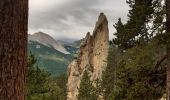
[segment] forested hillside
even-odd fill
[[[33,54],[37,59],[36,65],[37,63],[40,67],[40,69],[43,69],[47,71],[53,76],[57,76],[64,73],[66,74],[67,67],[70,62],[77,56],[78,49],[80,44],[80,41],[76,41],[72,43],[60,43],[60,41],[57,41],[50,36],[44,33],[40,32],[38,32],[33,35],[29,35],[28,40],[28,55],[31,54]]]

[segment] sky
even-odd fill
[[[116,31],[113,26],[117,21],[119,17],[121,17],[123,22],[127,22],[127,16],[129,8],[130,7],[126,4],[126,0],[29,0],[29,34],[32,34],[40,31],[48,34],[55,38],[57,40],[61,40],[69,42],[70,41],[79,40],[85,37],[85,36],[87,32],[91,32],[91,35],[94,28],[100,12],[103,12],[107,17],[109,24],[109,29],[110,39],[113,38],[113,33],[117,32]]]

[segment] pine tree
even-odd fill
[[[36,64],[37,60],[34,55],[30,54],[29,58],[28,56],[28,61],[26,73],[26,96],[28,100],[32,100],[33,99],[39,98],[39,100],[43,100],[42,99],[46,97],[44,96],[43,98],[43,94],[44,95],[50,92],[50,88],[49,84],[50,74],[47,72],[40,69]]]
[[[129,12],[128,18],[129,18],[126,24],[122,23],[121,19],[117,20],[119,21],[113,26],[117,29],[117,33],[115,33],[116,37],[117,38],[113,39],[113,43],[117,45],[121,52],[121,58],[120,55],[115,57],[116,58],[118,58],[115,63],[117,64],[110,64],[115,67],[112,72],[113,74],[115,70],[116,72],[115,76],[111,74],[107,76],[106,76],[109,80],[111,76],[113,79],[114,77],[113,82],[115,85],[112,94],[109,98],[110,99],[112,98],[116,100],[126,99],[129,100],[144,100],[159,99],[165,92],[165,61],[166,57],[164,57],[164,54],[165,50],[163,49],[165,46],[164,44],[160,44],[159,38],[163,38],[161,37],[163,36],[158,34],[164,34],[164,25],[163,21],[164,17],[164,6],[161,1],[163,0],[128,0],[127,2],[129,5],[131,9]],[[149,26],[150,23],[153,23],[153,26]],[[110,62],[108,59],[108,64],[110,67],[109,62]],[[108,86],[106,85],[105,87],[109,87],[109,83]],[[110,58],[109,58],[110,60],[114,58]],[[159,49],[162,48],[163,50]],[[159,52],[160,54],[157,53]]]
[[[97,100],[98,97],[95,92],[95,87],[93,86],[91,80],[90,82],[90,77],[88,72],[85,70],[80,84],[79,93],[77,97],[78,97],[78,100]]]
[[[147,27],[147,23],[149,23],[151,17],[152,18],[151,14],[154,12],[152,5],[152,1],[154,0],[128,0],[127,2],[129,5],[131,9],[129,12],[128,19],[129,19],[126,24],[122,24],[121,20],[119,19],[117,23],[113,26],[117,29],[117,33],[115,33],[116,37],[117,38],[113,39],[113,43],[118,45],[119,47],[123,49],[127,49],[133,47],[133,46],[138,44],[142,42],[147,42],[149,38],[150,39]]]
[[[28,0],[0,0],[0,100],[24,100],[25,98],[25,94],[24,96],[25,90],[24,91],[25,86],[25,72],[27,57],[27,36],[28,16]]]
[[[54,81],[56,81],[57,85],[63,90],[60,95],[61,96],[63,100],[66,100],[67,98],[66,99],[67,95],[67,86],[66,88],[67,80],[67,75],[66,74],[62,74],[58,76]]]
[[[65,82],[66,78],[64,77],[57,77],[57,79],[53,79],[48,72],[41,69],[40,69],[36,63],[37,63],[37,60],[34,55],[30,54],[28,58],[28,64],[26,73],[26,99],[29,100],[65,100],[66,98],[66,91],[65,89],[66,85],[63,85],[67,83]],[[65,81],[62,81],[63,80]],[[62,83],[59,83],[60,82]]]
[[[116,68],[115,70],[116,66],[116,59],[119,59],[117,58],[119,53],[117,48],[116,48],[113,46],[111,46],[109,50],[109,54],[107,60],[108,58],[107,62],[107,66],[105,70],[102,75],[102,79],[101,86],[103,91],[102,92],[103,98],[106,100],[110,99],[114,91],[115,82],[116,72]]]

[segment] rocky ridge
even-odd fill
[[[80,47],[78,57],[72,61],[72,62],[68,67],[68,74],[67,93],[67,100],[77,100],[78,90],[81,80],[81,78],[85,70],[89,71],[90,73],[92,83],[93,82],[98,79],[101,79],[101,76],[104,69],[106,68],[107,64],[106,62],[108,54],[109,42],[109,37],[108,22],[106,17],[102,12],[99,17],[92,35],[88,32],[85,38],[82,42]]]

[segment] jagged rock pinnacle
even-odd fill
[[[99,30],[104,27],[108,29],[107,25],[108,27],[108,22],[106,17],[104,13],[100,13],[99,17],[98,18],[98,22],[97,20],[95,28],[93,32],[94,37],[98,30]]]
[[[94,81],[101,78],[102,73],[105,68],[107,64],[106,62],[107,58],[109,45],[108,40],[109,42],[109,37],[108,22],[106,17],[103,12],[99,15],[99,17],[92,35],[88,32],[84,40],[81,44],[78,56],[68,67],[68,73],[67,94],[67,100],[77,100],[78,90],[81,80],[81,78],[85,70],[88,70],[90,73],[91,77],[91,81]]]

